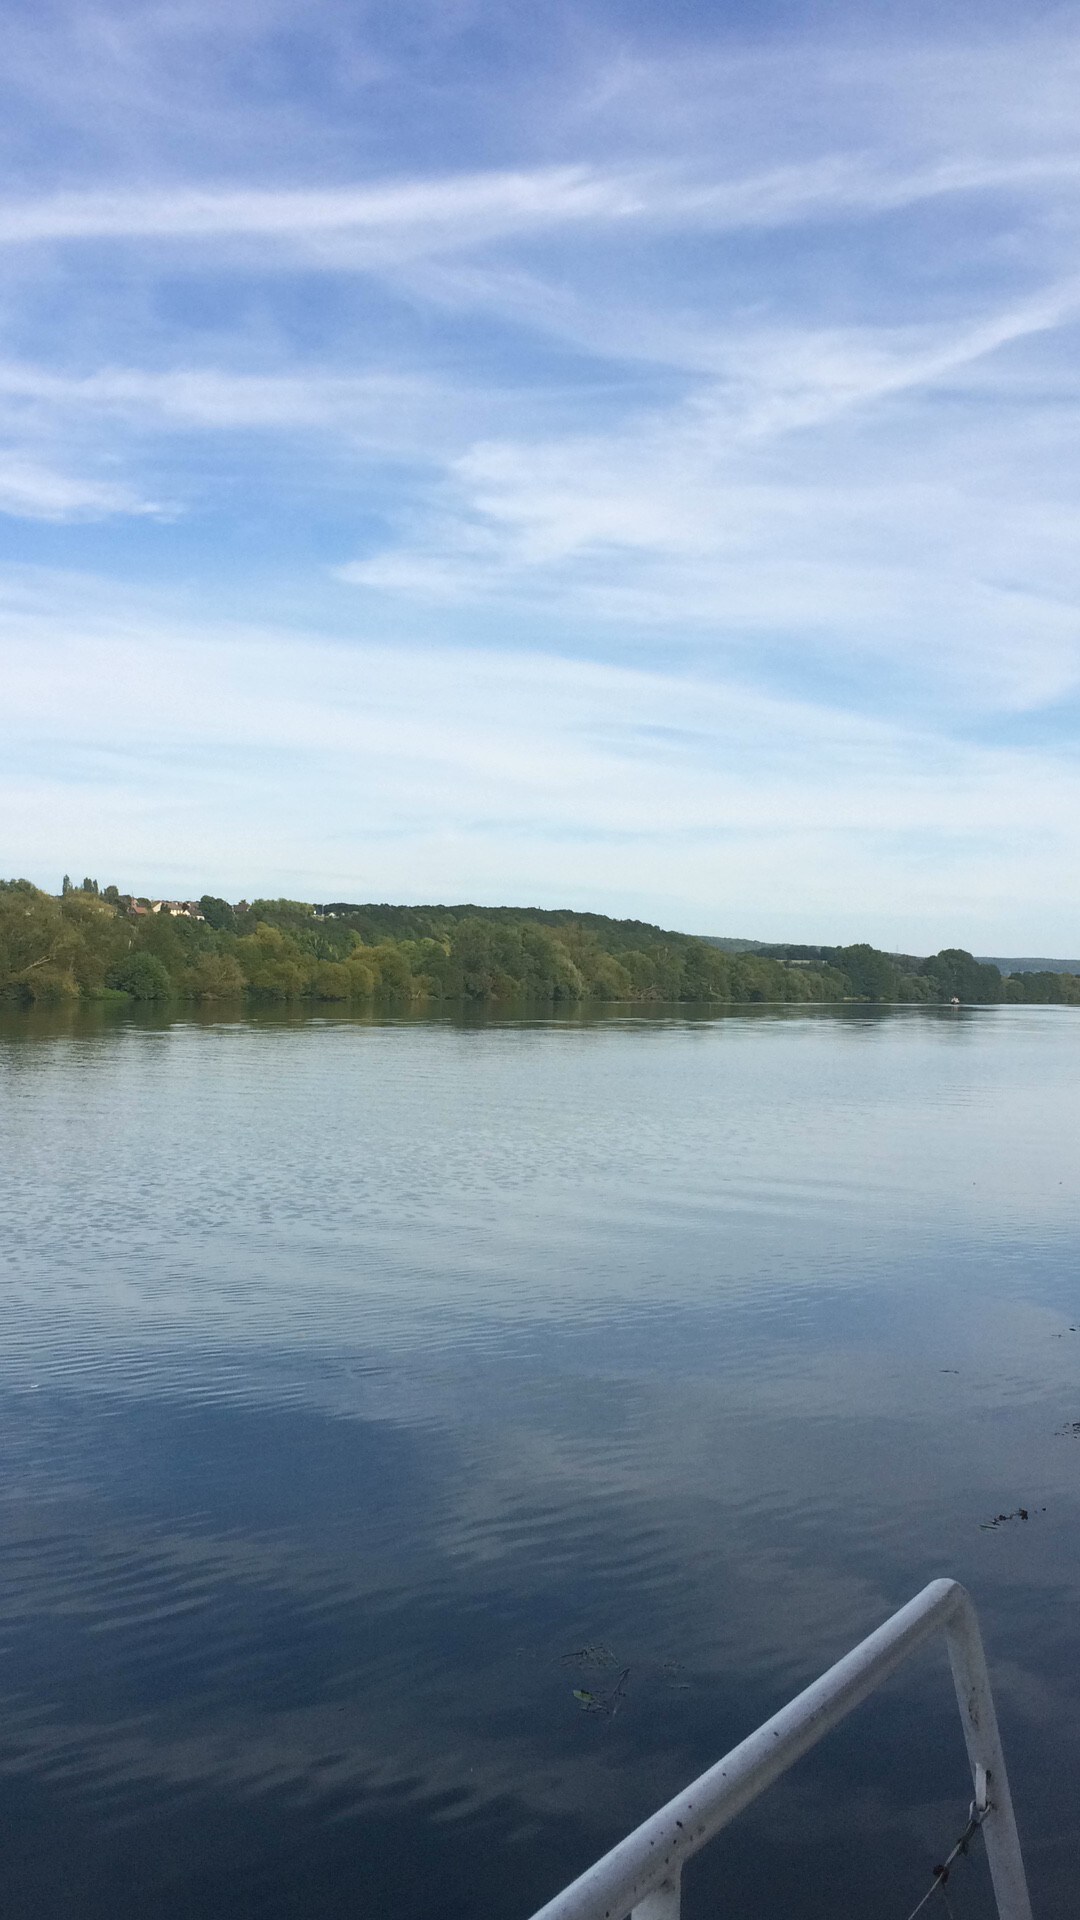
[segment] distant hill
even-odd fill
[[[1010,974],[1043,973],[1080,975],[1080,959],[1064,959],[1040,957],[1028,957],[1012,958],[977,956],[982,963],[995,965],[1004,977]]]
[[[750,953],[763,950],[766,943],[746,938],[700,935],[696,936],[705,944],[727,953]]]
[[[659,943],[687,943],[696,937],[648,923],[571,909],[504,906],[495,907],[470,904],[405,906],[388,903],[354,903],[335,901],[315,905],[314,913],[322,918],[345,919],[369,942],[445,937],[464,920],[481,920],[489,924],[509,926],[525,923],[552,929],[571,929],[596,936],[607,951],[634,949]],[[716,940],[703,943],[734,952],[751,950],[752,942]]]
[[[700,939],[707,944],[727,953],[753,953],[799,963],[823,960],[838,950],[832,947],[791,943],[774,943],[742,939],[701,935]],[[1080,959],[1066,959],[1043,957],[1006,957],[981,955],[975,957],[980,964],[995,966],[1002,975],[1039,973],[1080,975]],[[918,964],[917,957],[891,952],[890,957],[904,968],[915,968]]]

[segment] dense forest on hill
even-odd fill
[[[777,947],[742,950],[638,922],[564,910],[448,906],[406,907],[264,900],[234,905],[211,895],[187,904],[140,901],[90,880],[52,896],[24,880],[0,882],[0,996],[22,1004],[88,998],[228,1000],[243,996],[281,1001],[536,1002],[937,1002],[1050,1001],[1080,1004],[1080,978],[1069,974],[1029,973],[1007,977],[956,948],[926,959],[885,954],[864,943],[835,947]]]

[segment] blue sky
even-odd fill
[[[68,6],[8,5],[0,93],[0,629],[6,714],[0,770],[0,862],[51,887],[65,870],[145,891],[566,904],[641,915],[693,930],[1011,952],[1080,951],[1080,436],[1080,26],[1072,9],[1032,6],[354,5],[276,0]]]

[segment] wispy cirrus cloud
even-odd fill
[[[1076,319],[1080,289],[1072,280],[998,313],[952,328],[746,334],[715,342],[718,359],[727,351],[727,376],[616,433],[480,442],[451,463],[419,535],[346,565],[341,577],[377,593],[447,604],[546,602],[553,619],[583,615],[627,634],[646,630],[713,646],[746,669],[765,647],[800,654],[807,670],[890,660],[892,688],[976,714],[995,707],[1024,709],[1071,694],[1080,677],[1080,576],[1067,501],[1080,476],[1072,445],[1080,382],[1066,364],[1049,377],[1042,399],[997,415],[998,357]]]
[[[292,244],[310,263],[353,270],[365,266],[364,242],[372,247],[371,264],[399,255],[466,252],[486,243],[545,231],[633,223],[680,231],[735,232],[896,211],[948,196],[1003,190],[1034,193],[1080,182],[1080,142],[1073,153],[1004,163],[989,156],[971,156],[913,170],[883,168],[870,154],[827,154],[809,162],[720,179],[681,177],[675,168],[601,168],[589,163],[444,176],[379,180],[322,190],[264,189],[234,184],[77,192],[0,202],[0,246],[99,241],[226,242],[249,238]],[[335,237],[346,251],[334,254]]]
[[[287,238],[318,251],[321,236],[339,234],[400,244],[453,249],[536,227],[636,216],[645,210],[641,192],[630,179],[603,175],[583,165],[528,171],[496,172],[381,183],[323,191],[265,190],[229,187],[62,195],[50,200],[0,203],[0,244],[83,240],[214,239],[244,236]]]

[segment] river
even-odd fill
[[[1080,1818],[1080,1335],[1080,1014],[1070,1009],[804,1009],[475,1020],[131,1013],[92,1008],[0,1018],[0,1536],[0,1910],[41,1920],[519,1920],[936,1574],[965,1580],[982,1620],[1038,1920],[1074,1912]],[[963,1825],[970,1789],[944,1655],[922,1655],[722,1837],[688,1872],[685,1913],[814,1920],[854,1911],[903,1920]],[[949,1881],[956,1919],[991,1912],[984,1860],[973,1856]]]

